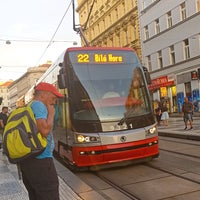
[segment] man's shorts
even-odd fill
[[[192,121],[192,113],[188,113],[184,114],[184,122],[191,121]]]

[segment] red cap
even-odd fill
[[[61,98],[64,96],[57,90],[57,88],[51,84],[45,82],[41,82],[37,85],[36,85],[34,89],[37,90],[43,91],[47,91],[52,93],[58,97]]]

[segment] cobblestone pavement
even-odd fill
[[[17,166],[13,164],[10,164],[6,156],[2,153],[2,149],[0,149],[0,199],[3,200],[28,200],[28,194],[26,189],[23,184],[22,180],[19,180]],[[81,200],[81,199],[59,176],[60,190],[60,200]]]

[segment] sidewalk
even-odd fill
[[[54,160],[59,180],[59,186],[60,200],[105,200],[105,198],[100,194],[96,191],[94,190],[83,181],[81,180],[73,173],[56,160]],[[28,200],[28,194],[26,189],[23,184],[22,180],[19,180],[17,168],[18,167],[14,164],[9,163],[8,159],[7,158],[3,153],[2,155],[2,149],[0,149],[0,199],[3,200]]]
[[[104,197],[97,192],[92,189],[92,188],[82,181],[74,174],[63,166],[57,161],[55,159],[55,164],[57,172],[58,172],[60,187],[59,186],[60,192],[60,200],[94,200],[92,199],[104,200]],[[19,181],[17,169],[16,165],[10,164],[8,161],[6,156],[2,154],[2,149],[0,149],[0,200],[28,200],[28,195],[26,190],[21,179]],[[193,126],[194,130],[184,130],[184,123],[182,117],[170,117],[168,126],[158,126],[158,131],[160,136],[165,135],[172,137],[176,137],[183,138],[187,139],[200,140],[200,117],[194,117]]]
[[[188,123],[188,130],[184,130],[185,127],[184,122],[182,117],[170,117],[169,120],[169,125],[167,126],[163,126],[161,122],[161,126],[158,126],[158,132],[160,136],[165,136],[176,137],[183,138],[187,139],[200,140],[200,117],[194,117],[193,120],[193,129],[191,130],[189,130],[190,127]]]
[[[9,163],[6,156],[2,154],[2,149],[0,149],[0,197],[1,200],[28,200],[28,194],[23,184],[22,180],[19,180],[17,169],[16,165],[12,164]],[[81,199],[59,176],[60,190],[60,200],[81,200]]]

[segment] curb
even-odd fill
[[[200,136],[195,135],[183,134],[175,133],[163,132],[159,132],[158,130],[158,135],[160,136],[164,136],[168,137],[177,138],[185,139],[194,140],[200,141]]]

